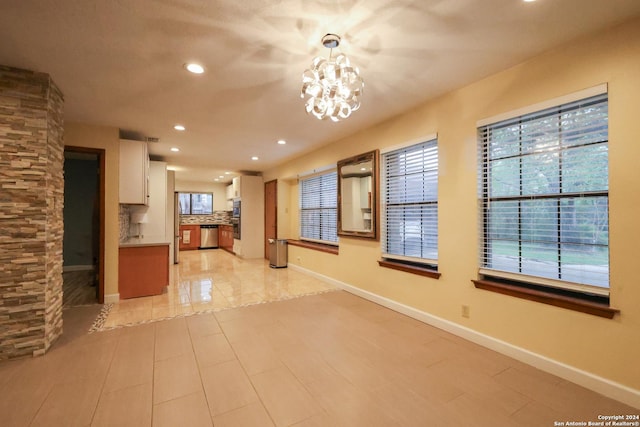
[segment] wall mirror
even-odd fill
[[[338,175],[338,235],[378,239],[378,221],[377,217],[378,209],[378,149],[369,152],[338,161],[337,165]]]

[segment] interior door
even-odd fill
[[[277,180],[273,180],[265,183],[265,258],[269,260],[269,239],[277,239]]]
[[[179,199],[179,193],[175,191],[174,196],[174,230],[173,234],[174,238],[174,264],[179,264],[179,250],[181,237],[180,234],[180,212],[181,214]]]

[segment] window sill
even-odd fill
[[[288,239],[288,244],[290,245],[297,246],[322,252],[338,255],[340,249],[336,246],[318,243],[298,240]]]
[[[587,301],[567,296],[557,295],[551,292],[547,292],[536,290],[523,288],[516,285],[495,282],[487,280],[472,280],[476,288],[524,299],[542,303],[572,310],[605,318],[611,319],[620,311],[605,305]]]
[[[379,260],[378,263],[381,267],[393,269],[409,273],[437,279],[441,276],[441,273],[429,268],[409,265],[403,263],[395,262],[387,260]]]

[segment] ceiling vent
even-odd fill
[[[159,143],[159,137],[152,137],[146,136],[142,133],[137,131],[123,129],[119,129],[119,138],[122,139],[138,141],[143,141],[153,143]]]

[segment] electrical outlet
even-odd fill
[[[461,313],[462,317],[466,318],[470,318],[470,307],[467,305],[462,305],[461,308]]]
[[[296,261],[299,263],[301,262],[301,257],[297,256],[299,257],[296,257]]]

